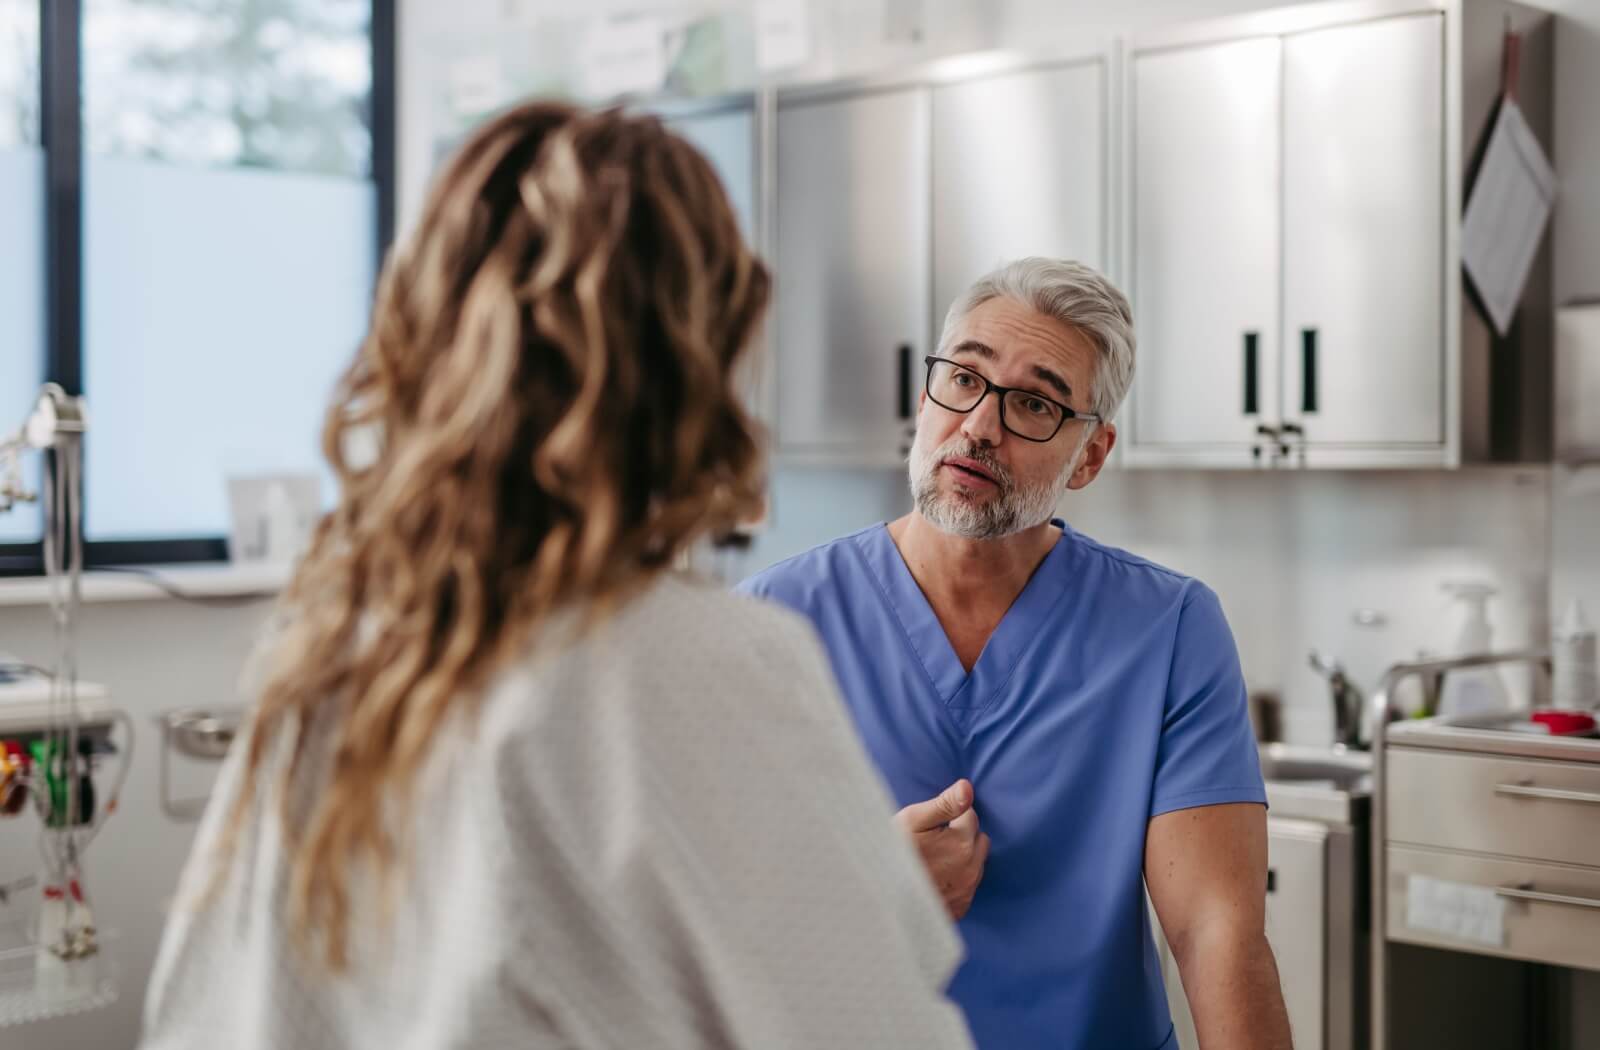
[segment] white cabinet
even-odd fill
[[[1266,932],[1276,960],[1284,1002],[1296,1050],[1323,1050],[1325,1043],[1325,1002],[1327,982],[1327,934],[1328,910],[1325,890],[1328,830],[1316,823],[1275,819],[1268,822],[1268,891],[1266,899]]]
[[[1550,454],[1538,398],[1518,395],[1549,384],[1548,243],[1523,299],[1523,326],[1493,346],[1463,295],[1457,232],[1475,137],[1494,115],[1500,35],[1508,12],[1525,34],[1521,100],[1537,136],[1549,143],[1551,61],[1545,16],[1479,0],[1368,0],[1362,3],[1276,9],[1192,27],[1152,30],[1130,41],[1124,73],[1123,234],[1130,256],[1123,268],[1136,314],[1140,364],[1124,427],[1125,462],[1132,465],[1391,467],[1455,466],[1466,460],[1537,460]]]
[[[1034,254],[1075,258],[1104,268],[1107,252],[1107,65],[1098,57],[1051,63],[938,64],[884,81],[779,91],[776,108],[776,275],[775,348],[778,452],[790,461],[889,466],[904,460],[927,355],[933,353],[949,303],[973,280],[1007,259]]]

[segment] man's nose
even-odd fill
[[[973,441],[992,446],[999,444],[1003,434],[1003,429],[1000,416],[1000,395],[991,391],[982,398],[977,406],[966,414],[961,429],[964,436]]]

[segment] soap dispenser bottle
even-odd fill
[[[1597,635],[1587,619],[1580,601],[1575,597],[1569,605],[1563,618],[1554,635],[1552,650],[1553,658],[1552,707],[1586,710],[1600,706],[1600,665],[1597,661]]]
[[[1494,665],[1452,669],[1443,674],[1438,713],[1445,718],[1469,718],[1512,713],[1513,706],[1502,677]],[[1497,592],[1490,584],[1479,582],[1446,583],[1444,589],[1459,601],[1463,610],[1463,621],[1452,655],[1465,656],[1491,652],[1492,631],[1487,614],[1488,600]]]

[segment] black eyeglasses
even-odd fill
[[[1040,443],[1050,441],[1068,420],[1099,421],[1101,417],[1078,412],[1050,398],[1030,390],[998,386],[981,374],[954,361],[930,355],[924,359],[928,369],[925,388],[928,397],[937,405],[953,412],[965,414],[974,410],[991,391],[999,396],[1001,425],[1009,432],[1022,439]]]

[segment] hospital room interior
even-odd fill
[[[0,1050],[531,1046],[1600,1050],[1600,0],[0,0]]]

